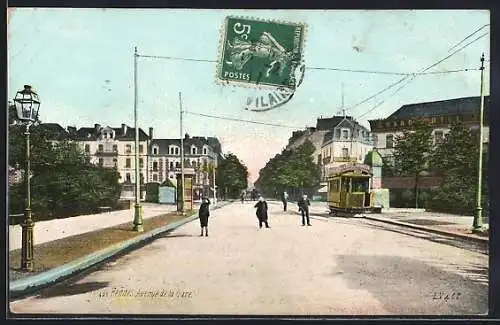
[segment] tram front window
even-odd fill
[[[367,192],[368,190],[368,180],[366,179],[357,179],[353,178],[352,181],[352,192]]]

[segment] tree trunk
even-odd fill
[[[415,179],[414,195],[415,199],[415,209],[418,209],[418,174],[417,176],[416,174]]]

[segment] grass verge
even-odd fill
[[[136,232],[132,230],[132,221],[115,226],[92,232],[72,236],[34,246],[34,268],[33,272],[24,272],[20,271],[21,256],[21,249],[14,250],[9,253],[9,275],[11,281],[34,275],[65,264],[116,244],[144,234],[155,229],[163,227],[173,222],[179,221],[192,215],[196,211],[188,211],[183,215],[173,212],[142,220],[143,222],[144,232]]]

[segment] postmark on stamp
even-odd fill
[[[225,84],[230,83],[243,86],[263,86],[295,89],[297,85],[296,71],[302,60],[302,55],[305,33],[305,24],[261,20],[248,18],[227,17],[223,28],[221,50],[217,72],[217,82]]]

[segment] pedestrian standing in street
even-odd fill
[[[254,207],[257,208],[256,213],[257,217],[259,221],[259,228],[261,228],[264,223],[266,228],[271,228],[268,224],[268,208],[267,203],[262,196],[260,196],[258,201],[255,205]]]
[[[247,194],[243,191],[240,196],[241,200],[241,203],[244,203],[245,198],[245,194]]]
[[[203,199],[202,197],[202,202],[199,209],[199,216],[201,229],[201,233],[200,236],[203,236],[203,229],[205,229],[205,236],[208,236],[208,221],[210,213],[209,214],[209,209],[210,201],[208,198],[204,197]]]
[[[283,208],[286,213],[287,210],[287,203],[288,195],[286,191],[284,191],[282,195]]]
[[[306,223],[305,222],[307,219],[307,225],[311,227],[309,215],[309,210],[310,202],[307,196],[308,195],[303,195],[301,199],[298,202],[299,211],[301,212],[302,218],[302,226],[305,226]]]

